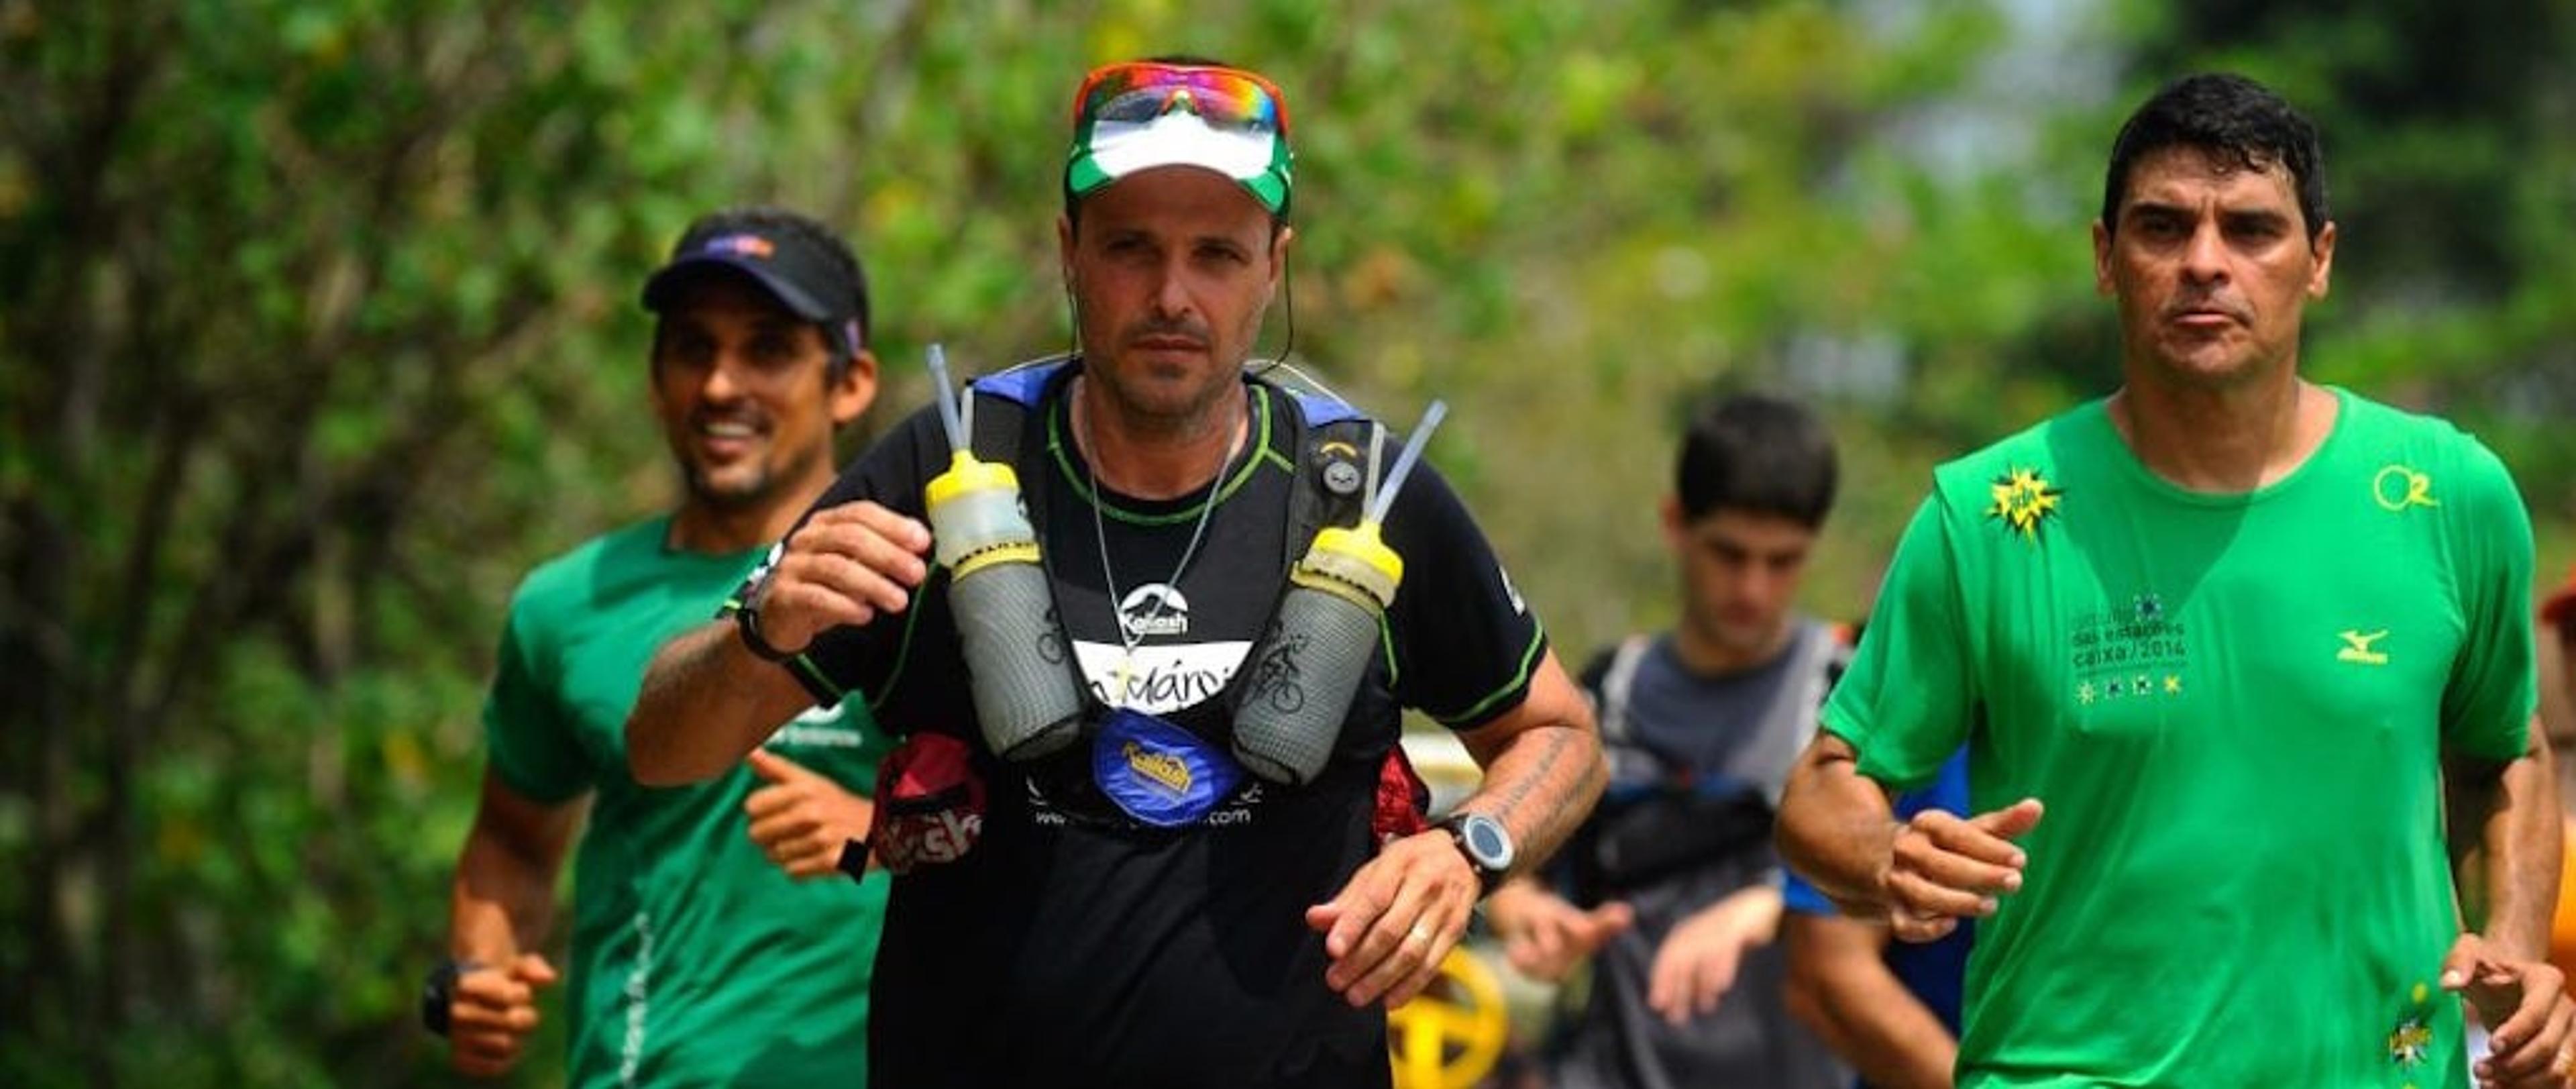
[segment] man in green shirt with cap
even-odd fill
[[[628,775],[623,723],[654,647],[712,612],[833,477],[835,429],[858,418],[876,390],[863,271],[845,243],[810,218],[758,208],[709,214],[692,224],[642,296],[657,319],[650,365],[653,404],[685,485],[677,509],[592,540],[532,571],[513,599],[485,712],[489,757],[480,806],[457,869],[450,960],[431,976],[423,1017],[451,1038],[456,1068],[489,1077],[513,1068],[536,1021],[536,994],[564,977],[538,950],[549,937],[558,871],[580,825],[567,995],[570,1085],[865,1084],[867,993],[885,895],[885,876],[865,874],[870,783],[886,741],[858,702],[807,711],[712,780],[679,788],[648,788]]]

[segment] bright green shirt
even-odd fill
[[[882,872],[859,884],[837,877],[799,884],[785,876],[749,838],[743,802],[762,782],[743,765],[710,782],[674,788],[643,788],[629,775],[623,725],[651,655],[667,638],[706,621],[762,556],[758,550],[720,556],[679,552],[664,547],[669,520],[656,518],[597,538],[531,572],[513,601],[485,714],[491,765],[503,783],[531,800],[552,803],[595,794],[575,865],[574,920],[567,988],[571,1086],[785,1084],[864,1085],[868,986],[887,889]],[[874,764],[890,743],[855,699],[832,711],[810,711],[781,729],[768,747],[860,794],[872,791]]]
[[[2457,927],[2444,836],[2438,757],[2449,751],[2500,760],[2521,754],[2536,696],[2528,600],[2534,550],[2527,516],[2504,467],[2480,444],[2446,424],[2333,390],[2342,407],[2328,440],[2288,478],[2247,495],[2186,493],[2143,468],[2096,401],[1937,470],[1934,489],[1903,538],[1857,658],[1828,705],[1826,728],[1855,745],[1862,773],[1896,788],[1920,786],[1966,741],[1977,812],[2036,795],[2046,814],[2027,838],[2026,886],[1980,927],[1969,972],[1961,1086],[2465,1086],[2460,1003],[2436,982]]]

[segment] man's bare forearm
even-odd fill
[[[1936,1015],[1892,974],[1882,959],[1884,932],[1849,918],[1792,914],[1783,924],[1789,949],[1788,1008],[1858,1071],[1868,1084],[1886,1089],[1950,1089],[1957,1042]]]
[[[1828,1007],[1847,1059],[1870,1085],[1888,1089],[1951,1089],[1958,1044],[1941,1023],[1903,988],[1891,982],[1886,992],[1868,997],[1857,996],[1839,1007]]]
[[[1527,874],[1550,858],[1586,817],[1606,786],[1608,775],[1590,706],[1551,650],[1541,655],[1522,702],[1489,723],[1457,735],[1484,772],[1481,787],[1456,808],[1488,815],[1505,825],[1517,844],[1514,872]]]
[[[2527,959],[2545,958],[2559,885],[2562,828],[2552,757],[2539,723],[2535,718],[2525,754],[2500,765],[2453,759],[2445,769],[2451,808],[2452,850],[2465,927]]]
[[[1866,908],[1879,911],[1887,906],[1878,879],[1888,868],[1897,825],[1885,790],[1858,772],[1854,750],[1841,738],[1820,732],[1793,769],[1784,793],[1776,831],[1777,845],[1784,860],[1847,910]]]
[[[556,912],[556,880],[585,808],[579,801],[552,806],[529,801],[502,786],[488,769],[476,816],[461,853],[452,885],[450,951],[456,958],[487,966],[507,965],[520,953],[534,950],[544,941]]]
[[[1597,738],[1586,723],[1532,726],[1512,736],[1485,768],[1483,785],[1458,807],[1492,816],[1510,830],[1517,848],[1516,872],[1526,872],[1553,855],[1590,812],[1606,786],[1607,775]]]
[[[690,631],[666,643],[653,659],[625,728],[630,768],[637,781],[649,785],[673,785],[712,778],[733,765],[812,699],[781,666],[756,657],[742,644],[731,622],[718,621]]]
[[[521,952],[536,949],[551,926],[554,909],[554,875],[551,870],[479,839],[470,837],[454,881],[451,899],[451,955],[463,961],[490,966],[507,965]]]

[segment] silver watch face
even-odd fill
[[[1471,859],[1484,869],[1495,872],[1509,870],[1514,858],[1514,848],[1508,832],[1500,822],[1480,814],[1467,814],[1456,824],[1459,840]]]

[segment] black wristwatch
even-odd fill
[[[735,611],[734,618],[739,635],[746,648],[759,657],[772,662],[786,662],[796,657],[800,652],[783,651],[772,644],[762,634],[759,624],[758,604],[761,591],[766,589],[765,585],[756,588]]]
[[[1446,816],[1437,826],[1448,833],[1478,878],[1481,895],[1490,895],[1506,876],[1515,858],[1515,848],[1510,833],[1501,822],[1483,814],[1461,811]]]
[[[420,1016],[423,1026],[434,1035],[445,1036],[449,1033],[451,1012],[458,976],[476,966],[470,962],[448,958],[430,970],[425,979],[421,996]]]

